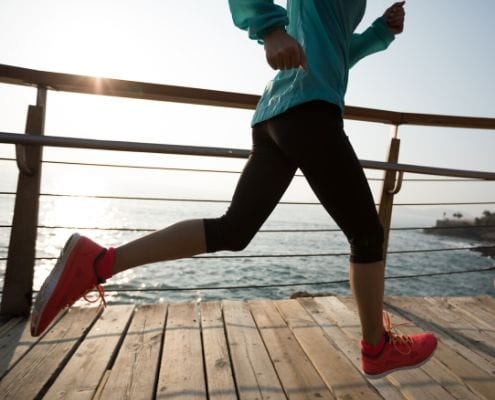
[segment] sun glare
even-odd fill
[[[48,201],[45,218],[47,223],[63,226],[79,226],[90,227],[97,226],[102,217],[108,212],[108,203],[104,200],[91,198],[91,196],[100,195],[106,193],[108,189],[105,178],[102,174],[88,169],[68,168],[63,174],[57,173],[56,176],[51,176],[47,179],[44,190],[48,193],[61,193],[70,197],[53,197],[47,196]]]

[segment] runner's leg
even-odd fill
[[[383,238],[383,230],[379,221],[371,192],[360,164],[344,131],[340,111],[336,106],[317,100],[294,108],[284,114],[283,125],[291,127],[282,131],[279,126],[283,122],[276,117],[268,125],[268,130],[276,143],[301,169],[319,200],[345,234],[351,246],[351,258],[350,277],[361,319],[364,339],[369,343],[375,343],[379,341],[383,332],[382,316],[383,302],[383,284],[384,266],[382,254]]]
[[[256,233],[275,207],[291,181],[296,170],[296,166],[284,155],[268,135],[262,123],[253,128],[253,147],[252,152],[240,177],[229,208],[222,217],[214,219],[182,221],[171,226],[126,244],[116,249],[116,259],[113,269],[113,274],[141,265],[161,261],[183,258],[206,252],[212,252],[220,250],[231,250],[235,251],[243,249]]]

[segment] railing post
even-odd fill
[[[19,169],[17,188],[12,226],[0,313],[3,316],[17,316],[29,314],[32,301],[32,290],[34,273],[38,217],[41,174],[42,146],[24,146],[16,145],[17,162]],[[46,103],[46,88],[38,86],[37,101],[36,106],[29,105],[25,133],[33,135],[43,135]]]
[[[393,207],[394,196],[399,190],[402,179],[402,175],[400,175],[398,180],[396,180],[397,171],[386,170],[384,174],[384,178],[379,208],[379,217],[384,229],[385,234],[384,245],[383,244],[384,260],[386,261],[389,237]],[[387,162],[392,163],[397,163],[399,158],[400,140],[398,137],[398,125],[394,125],[392,128],[392,136],[388,153]]]

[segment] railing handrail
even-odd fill
[[[43,71],[0,64],[0,83],[39,87],[60,91],[141,99],[176,102],[200,105],[207,105],[246,109],[254,109],[259,99],[258,95],[186,87],[97,77]],[[345,113],[345,119],[389,124],[394,125],[414,125],[495,130],[495,118],[470,117],[399,112],[351,106],[346,106]]]
[[[53,136],[37,136],[31,135],[0,132],[0,143],[26,145],[39,145],[53,147],[58,147],[137,152],[181,155],[236,158],[248,158],[250,150],[212,147],[191,146],[135,142],[119,141]],[[428,175],[432,175],[490,180],[495,180],[495,172],[477,171],[453,169],[376,161],[370,160],[360,160],[362,167],[368,169],[375,169]]]

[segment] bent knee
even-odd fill
[[[354,263],[369,263],[381,261],[383,260],[384,231],[381,225],[379,225],[372,231],[356,235],[349,239],[349,241],[351,248],[351,252],[350,261]]]
[[[207,252],[214,252],[223,250],[234,251],[241,251],[245,249],[251,241],[254,235],[252,232],[245,231],[236,227],[231,226],[225,222],[224,218],[219,218],[215,219],[204,219],[206,241],[207,247]]]
[[[247,247],[251,241],[251,237],[247,237],[239,235],[233,235],[228,237],[225,241],[226,248],[223,250],[235,251],[235,252],[244,250]]]

